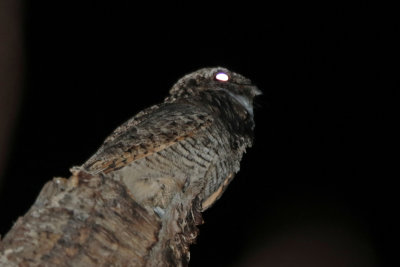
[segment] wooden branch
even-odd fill
[[[194,199],[190,205],[183,205],[160,218],[155,212],[146,209],[139,205],[131,196],[125,185],[108,176],[102,175],[92,175],[83,171],[75,170],[69,179],[61,178],[55,178],[44,186],[35,203],[25,215],[19,218],[12,228],[0,243],[0,266],[156,266],[187,266],[189,258],[189,245],[194,242],[198,232],[196,225],[202,223],[201,208],[198,200]]]

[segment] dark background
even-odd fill
[[[241,170],[217,204],[204,213],[205,224],[201,226],[198,241],[191,249],[191,266],[396,266],[398,250],[397,187],[394,182],[398,179],[396,144],[399,136],[393,131],[397,125],[398,85],[398,18],[393,7],[366,3],[345,3],[266,2],[262,4],[215,1],[179,2],[139,4],[134,1],[25,1],[24,21],[26,66],[24,93],[0,194],[0,233],[4,235],[19,216],[23,215],[32,204],[45,182],[56,176],[69,177],[69,167],[81,164],[94,152],[113,129],[142,109],[163,100],[174,82],[183,75],[202,67],[221,65],[249,77],[265,94],[257,100],[255,115],[256,127],[255,144],[243,158]]]

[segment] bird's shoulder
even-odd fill
[[[104,142],[100,148],[83,166],[87,169],[94,171],[103,171],[106,173],[123,167],[135,160],[145,157],[162,150],[180,141],[197,134],[202,129],[211,125],[214,119],[212,114],[199,106],[188,103],[164,103],[144,110],[117,128]]]

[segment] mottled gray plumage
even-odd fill
[[[192,199],[196,197],[201,200],[203,210],[213,204],[220,196],[233,177],[239,170],[239,163],[246,148],[252,145],[254,123],[253,118],[253,98],[261,93],[247,78],[221,67],[214,68],[204,68],[183,77],[170,89],[170,94],[161,104],[153,106],[141,112],[119,127],[108,137],[100,148],[82,167],[86,170],[93,173],[103,172],[111,175],[125,183],[130,191],[133,198],[146,207],[165,209],[177,195],[184,195]],[[222,73],[228,77],[228,81],[219,80],[215,77],[218,73]]]

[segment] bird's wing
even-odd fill
[[[171,104],[167,104],[148,109],[145,113],[140,113],[136,116],[119,127],[108,137],[99,149],[82,167],[90,171],[107,173],[121,168],[133,161],[150,155],[166,148],[188,137],[195,135],[199,130],[209,126],[213,121],[212,115],[192,105],[175,103]]]

